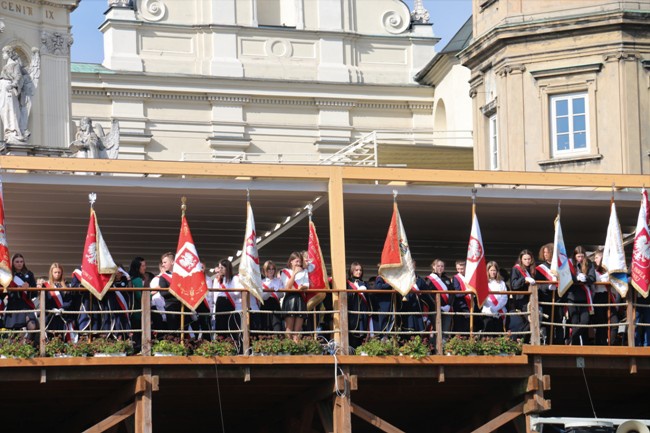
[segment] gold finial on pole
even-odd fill
[[[398,194],[398,192],[395,188],[393,191],[393,199],[394,203],[396,202]]]
[[[184,195],[181,199],[181,207],[182,215],[184,218],[187,207],[186,202],[187,204],[187,199]]]
[[[97,198],[97,194],[93,192],[88,195],[89,201],[91,208],[94,208],[94,203],[95,203]]]
[[[559,217],[561,214],[561,200],[559,200],[558,203],[558,208],[557,213]]]
[[[250,202],[250,189],[247,188],[246,191],[246,196],[247,202]]]

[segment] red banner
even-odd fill
[[[1,179],[0,182],[0,283],[4,288],[8,287],[12,280],[12,275],[9,251],[6,237],[4,207],[4,202]]]
[[[639,215],[638,217],[635,235],[631,271],[632,284],[642,297],[647,298],[650,291],[650,206],[647,191],[644,189],[642,193],[642,197]]]
[[[330,289],[326,266],[324,262],[320,245],[315,226],[310,219],[309,226],[308,257],[310,263],[314,266],[313,270],[309,272],[309,289]],[[325,299],[326,293],[322,292],[316,293],[311,293],[307,291],[306,296],[307,308],[312,309]]]
[[[169,292],[175,296],[179,301],[192,310],[195,310],[202,301],[207,293],[207,288],[204,270],[202,266],[185,216],[183,216],[177,249],[173,269],[172,281],[170,285]]]
[[[95,211],[91,207],[90,217],[84,249],[82,261],[82,275],[81,284],[92,293],[100,300],[102,299],[112,285],[117,267],[112,258],[104,241],[99,228]]]

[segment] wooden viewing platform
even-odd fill
[[[541,346],[538,326],[531,327],[531,345],[525,345],[522,356],[454,356],[434,355],[417,360],[402,356],[374,357],[344,355],[302,356],[167,357],[135,356],[120,358],[36,358],[24,360],[0,359],[0,405],[3,409],[2,431],[123,432],[235,431],[240,432],[401,432],[430,431],[449,433],[504,431],[521,433],[529,431],[529,415],[593,417],[589,394],[599,417],[648,418],[645,397],[650,369],[650,349],[633,347],[633,326],[627,326],[627,346]],[[333,287],[335,339],[342,349],[348,348],[346,296],[340,296],[346,280],[346,227],[348,212],[344,200],[345,186],[395,181],[432,185],[484,184],[553,187],[641,187],[647,180],[645,176],[533,173],[467,172],[373,168],[292,166],[198,163],[86,160],[0,156],[1,168],[21,175],[84,172],[218,179],[274,179],[313,180],[324,184],[328,201],[329,249]],[[634,324],[634,306],[629,302],[628,325]],[[531,309],[531,323],[537,324],[536,309]],[[143,302],[143,320],[148,321],[147,305]],[[143,323],[144,335],[151,330]]]

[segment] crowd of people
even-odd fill
[[[585,249],[579,246],[574,249],[570,261],[573,283],[561,297],[557,291],[556,279],[551,271],[553,243],[540,247],[538,256],[528,249],[522,250],[509,274],[494,261],[487,262],[487,274],[490,293],[481,307],[465,285],[465,260],[456,260],[454,276],[447,274],[444,260],[433,259],[430,275],[416,275],[414,287],[406,296],[400,296],[380,275],[364,279],[364,267],[358,262],[350,263],[347,282],[348,325],[350,346],[356,347],[371,337],[396,335],[406,339],[415,334],[434,336],[436,301],[440,302],[442,337],[479,333],[485,335],[507,334],[525,341],[530,339],[530,310],[537,308],[542,344],[601,345],[626,345],[626,300],[608,286],[608,276],[602,266],[602,251],[597,251],[589,258]],[[151,296],[151,320],[153,332],[163,335],[183,330],[193,337],[212,338],[216,335],[229,336],[237,340],[241,338],[242,300],[241,285],[230,260],[220,260],[206,279],[207,286],[212,289],[196,309],[182,316],[181,302],[165,289],[171,286],[174,254],[170,252],[161,255],[158,274],[148,272],[145,258],[135,257],[127,271],[119,266],[112,284],[117,290],[111,290],[99,301],[90,292],[64,290],[81,285],[81,270],[76,268],[67,282],[63,267],[58,263],[52,263],[47,277],[36,279],[20,253],[11,258],[14,287],[26,289],[4,292],[0,297],[0,328],[31,331],[32,337],[39,328],[38,313],[39,292],[29,288],[45,288],[45,326],[49,336],[59,335],[71,340],[80,330],[133,339],[137,347],[141,342],[141,296]],[[254,296],[250,296],[250,329],[254,334],[283,334],[297,341],[304,333],[321,332],[332,329],[332,298],[329,294],[313,311],[307,311],[306,292],[309,288],[309,274],[313,269],[305,252],[292,252],[282,270],[271,260],[262,265],[263,293],[261,306]],[[650,340],[650,308],[647,300],[640,297],[636,300],[636,345],[647,346]],[[530,291],[538,291],[538,305],[530,305]],[[151,291],[119,290],[128,287],[150,287]]]

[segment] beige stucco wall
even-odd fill
[[[650,132],[648,127],[650,83],[650,1],[633,2],[646,9],[641,13],[607,10],[592,14],[588,12],[602,5],[600,1],[557,2],[558,11],[546,10],[547,20],[526,22],[527,15],[523,15],[522,23],[484,31],[476,36],[472,45],[462,53],[463,60],[472,70],[472,86],[475,138],[475,169],[489,169],[488,115],[491,108],[497,108],[500,166],[502,170],[525,171],[564,171],[599,173],[650,173]],[[588,96],[590,145],[588,151],[570,156],[553,157],[552,150],[549,99],[554,95],[585,91]],[[490,72],[494,72],[496,98],[491,101],[485,99]],[[579,3],[584,6],[579,24],[567,15]],[[540,13],[528,2],[524,2],[526,13]],[[500,0],[487,9],[506,4],[518,3]],[[474,26],[488,25],[480,18]],[[534,33],[534,37],[519,38]]]

